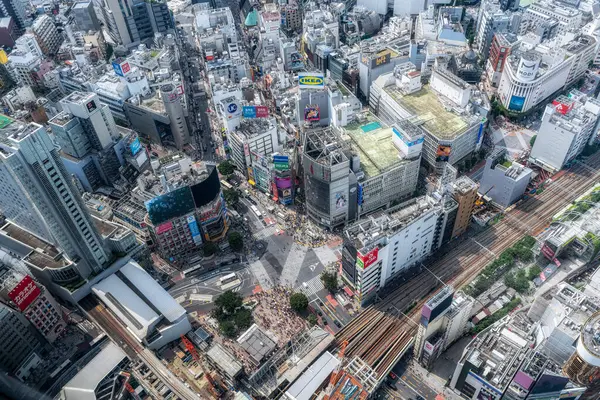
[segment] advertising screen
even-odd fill
[[[21,311],[25,310],[41,293],[39,288],[30,276],[26,275],[8,294],[9,298],[18,306]]]
[[[375,59],[374,57],[371,61],[371,68],[375,68],[379,66],[385,65],[389,63],[391,59],[391,54],[388,50],[385,54],[379,54]]]
[[[562,103],[557,100],[555,100],[551,103],[555,106],[555,110],[563,115],[565,115],[573,108],[574,104],[574,102],[568,103],[569,104]]]
[[[341,259],[342,266],[342,270],[346,277],[350,282],[350,283],[354,284],[356,279],[356,271],[355,262],[357,254],[356,249],[351,245],[349,243],[345,243],[342,252],[342,261]]]
[[[313,73],[303,72],[299,72],[298,77],[299,87],[303,89],[324,89],[324,77],[323,73],[311,72]]]
[[[191,235],[193,240],[196,245],[202,243],[202,240],[197,222],[194,216],[192,215],[191,215],[187,217],[188,227],[190,230]]]
[[[288,170],[289,168],[289,160],[288,156],[273,156],[273,160],[274,166],[275,169],[281,171]]]
[[[335,208],[336,210],[340,210],[346,207],[347,205],[347,196],[345,193],[341,192],[337,192],[336,194],[335,192]]]
[[[516,96],[512,95],[509,105],[509,110],[517,111],[521,111],[523,108],[525,100],[525,97]]]
[[[436,153],[436,161],[448,161],[451,153],[451,146],[445,145],[439,145],[437,150]]]
[[[194,209],[194,199],[189,187],[185,186],[174,190],[145,202],[145,205],[150,219],[154,225],[157,225],[170,220],[176,217],[179,217],[189,213]]]
[[[544,243],[544,244],[541,249],[541,251],[545,257],[549,259],[549,260],[553,260],[555,256],[556,251],[557,250],[552,248],[555,247],[548,244],[549,243]]]
[[[197,209],[204,206],[212,201],[216,199],[221,189],[217,170],[218,169],[214,168],[206,179],[190,187],[194,203]]]
[[[307,121],[319,121],[320,119],[320,110],[318,105],[307,105],[304,112],[304,119]]]
[[[167,222],[156,227],[156,234],[161,234],[170,231],[173,227],[173,226],[172,222]]]
[[[96,110],[97,108],[97,107],[94,101],[92,100],[86,104],[86,109],[87,107],[88,112],[92,112]]]
[[[134,156],[139,152],[141,148],[141,144],[139,138],[140,137],[136,137],[132,143],[131,141],[130,148],[131,154]]]

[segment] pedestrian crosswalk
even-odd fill
[[[320,278],[320,276],[315,276],[309,280],[305,282],[304,282],[299,286],[299,290],[303,293],[308,297],[309,297],[324,289],[323,283],[322,282]]]

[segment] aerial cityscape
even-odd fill
[[[52,0],[0,0],[0,400],[212,400],[600,400],[600,0]]]

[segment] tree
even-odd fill
[[[312,313],[308,315],[307,319],[308,323],[312,325],[316,325],[318,321],[317,317],[313,314]]]
[[[229,234],[228,238],[228,242],[232,250],[238,252],[242,250],[244,245],[243,243],[243,239],[242,235],[238,232],[233,232]]]
[[[529,281],[530,280],[532,280],[539,276],[539,275],[542,271],[540,267],[538,265],[534,265],[529,268],[527,273]]]
[[[321,275],[321,279],[325,288],[331,292],[333,292],[337,291],[338,287],[338,281],[337,276],[335,273],[324,271]]]
[[[215,303],[216,306],[222,309],[225,313],[229,314],[233,314],[238,308],[242,306],[243,300],[241,296],[237,293],[230,290],[225,292],[216,298]]]
[[[530,140],[530,146],[533,147],[535,142],[537,138],[537,135],[534,135]]]
[[[224,336],[231,338],[235,336],[237,332],[236,325],[232,322],[227,320],[220,323],[219,324],[219,329]]]
[[[505,275],[504,280],[505,285],[514,289],[519,293],[523,293],[527,291],[530,287],[530,282],[526,275],[525,269],[521,269],[515,274],[511,272]]]
[[[290,302],[290,307],[297,312],[301,312],[305,310],[308,306],[308,300],[307,296],[302,293],[294,293],[290,296],[289,300]]]
[[[251,311],[245,308],[241,308],[235,313],[234,320],[236,326],[238,330],[244,330],[248,328],[252,325],[253,321],[253,319]]]
[[[237,205],[239,201],[240,195],[237,189],[226,189],[222,191],[226,202],[228,206],[233,207]]]
[[[217,168],[220,174],[226,176],[230,175],[234,172],[235,168],[235,167],[230,161],[226,160],[219,164]]]
[[[218,248],[214,243],[210,242],[206,242],[205,244],[204,242],[203,248],[204,256],[209,257],[213,255],[217,252]]]

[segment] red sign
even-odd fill
[[[358,258],[360,258],[363,263],[364,269],[368,268],[371,265],[377,261],[378,257],[378,247],[375,247],[375,248],[365,255],[363,255],[360,253],[358,253]]]
[[[17,284],[13,290],[8,293],[8,295],[13,302],[18,306],[21,311],[24,311],[41,293],[40,289],[35,283],[30,276],[27,276]]]
[[[259,118],[267,118],[269,115],[269,111],[267,106],[257,106],[255,107],[256,113],[256,117]]]
[[[131,69],[129,64],[130,63],[126,62],[122,64],[121,67],[123,74],[124,74],[128,73]]]
[[[170,231],[173,227],[173,226],[172,222],[168,222],[158,226],[156,229],[156,234],[161,234]]]
[[[183,95],[184,91],[183,85],[178,85],[177,88],[177,94],[179,95]]]
[[[555,255],[555,253],[548,245],[544,244],[541,249],[541,251],[544,255],[544,256],[550,260],[553,260]]]
[[[563,115],[566,115],[573,108],[574,102],[572,102],[569,104],[565,104],[560,102],[556,100],[555,100],[551,103],[555,106],[555,110]]]

